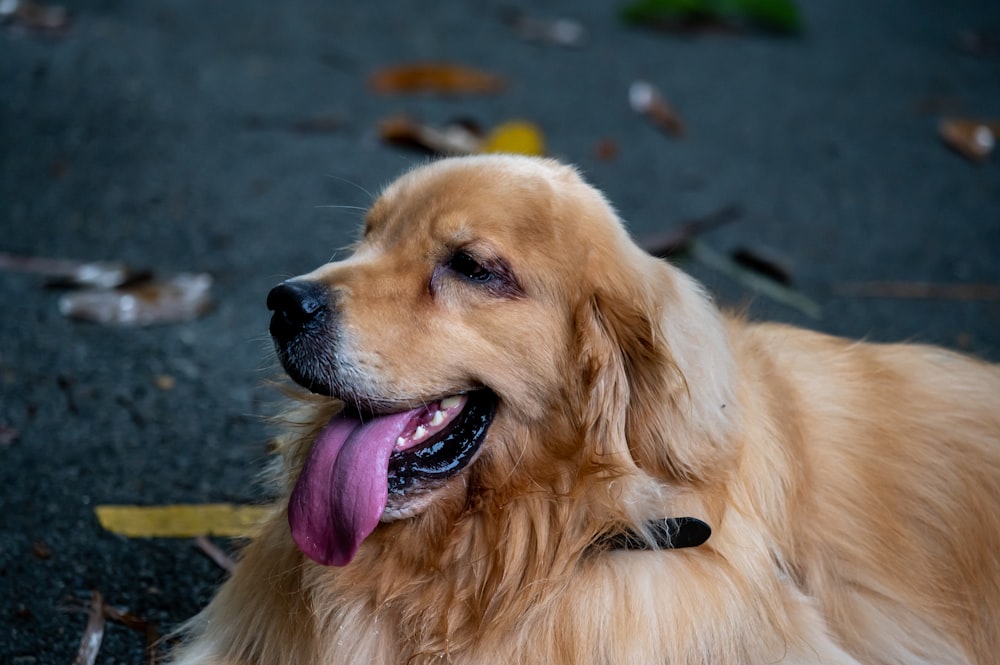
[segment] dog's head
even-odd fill
[[[502,487],[566,488],[594,469],[610,475],[637,473],[662,480],[696,480],[715,459],[730,426],[732,368],[721,321],[698,287],[683,275],[643,252],[632,242],[603,196],[584,182],[573,169],[553,161],[509,156],[485,156],[444,160],[413,170],[389,186],[372,206],[353,256],[278,285],[268,296],[272,333],[282,365],[294,380],[311,391],[336,398],[345,405],[312,443],[288,506],[293,535],[303,552],[321,563],[344,565],[379,522],[409,517],[450,498],[470,505],[470,491],[502,491]]]

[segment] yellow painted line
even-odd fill
[[[236,537],[252,535],[260,523],[274,511],[272,506],[224,504],[177,504],[156,506],[114,505],[100,505],[95,508],[96,515],[103,528],[114,533],[135,538],[159,537],[168,538],[190,538],[202,535],[210,535],[226,537]]]

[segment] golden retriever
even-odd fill
[[[238,567],[206,610],[193,620],[175,662],[220,665],[420,664],[935,664],[995,664],[1000,658],[1000,367],[928,346],[855,343],[782,325],[754,324],[721,313],[693,279],[634,245],[610,204],[568,165],[515,155],[443,159],[411,171],[386,188],[367,214],[363,235],[349,257],[277,286],[268,298],[277,353],[290,377],[316,395],[303,397],[281,442],[283,502],[244,552]]]

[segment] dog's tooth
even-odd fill
[[[417,428],[412,438],[416,441],[422,440],[426,436],[427,432],[426,428],[423,424],[417,427]]]
[[[438,426],[445,420],[445,415],[444,411],[439,410],[435,412],[433,417],[430,423],[433,426]]]
[[[405,447],[406,443],[406,441],[404,437],[403,436],[399,436],[396,441],[395,443],[397,448],[401,449]]]
[[[462,399],[458,396],[451,396],[441,401],[440,406],[444,409],[450,409],[455,407],[459,405]]]

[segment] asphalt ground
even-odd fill
[[[68,3],[70,27],[49,33],[6,22],[0,32],[0,253],[87,261],[118,260],[162,274],[205,271],[214,277],[215,310],[195,320],[140,329],[74,322],[58,312],[59,296],[39,275],[0,271],[0,663],[68,663],[79,648],[91,590],[99,590],[111,604],[167,629],[201,608],[225,574],[184,539],[130,539],[102,531],[93,509],[103,504],[252,503],[262,499],[258,477],[273,430],[267,421],[281,396],[268,381],[278,375],[267,336],[266,292],[277,282],[329,260],[353,239],[361,214],[357,208],[396,175],[427,157],[379,140],[378,121],[401,112],[438,126],[463,117],[488,128],[514,118],[538,123],[549,154],[574,163],[611,199],[639,237],[736,205],[738,220],[702,235],[698,243],[725,257],[741,247],[782,267],[798,291],[822,308],[818,319],[774,300],[697,257],[681,261],[727,306],[853,338],[932,342],[1000,360],[1000,158],[976,165],[944,146],[936,131],[942,116],[1000,117],[1000,2],[799,0],[804,29],[798,37],[715,31],[671,34],[625,25],[609,1],[324,3],[319,0],[137,3],[105,0]],[[456,62],[504,75],[510,84],[500,95],[392,96],[373,93],[368,79],[382,67],[428,60]],[[575,18],[588,32],[586,43],[572,48],[523,41],[504,18],[513,5],[538,18]],[[654,83],[684,119],[684,136],[671,138],[629,107],[627,90],[636,79]],[[111,622],[98,659],[103,663],[142,663],[144,639],[134,631]]]

